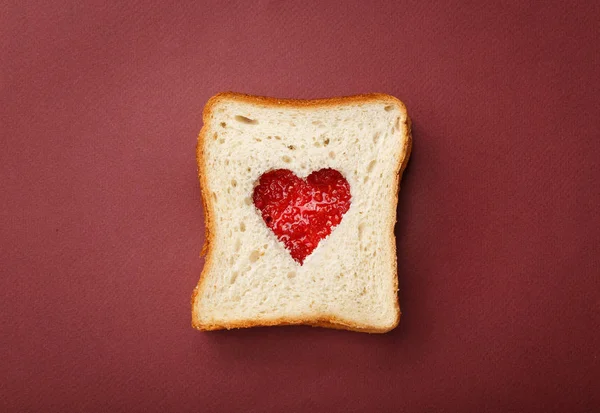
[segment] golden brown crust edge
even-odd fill
[[[411,154],[412,148],[412,130],[411,132],[412,123],[406,111],[405,110],[406,116],[405,126],[406,134],[405,145],[402,153],[404,156],[399,161],[398,172],[395,187],[395,198],[393,201],[393,208],[395,215],[391,225],[391,241],[394,251],[394,266],[393,270],[395,274],[394,279],[394,287],[396,295],[396,302],[397,317],[393,326],[390,330],[396,327],[399,323],[401,315],[401,310],[399,300],[397,296],[398,290],[398,276],[397,251],[395,234],[394,233],[395,225],[397,221],[397,208],[401,179]]]
[[[401,178],[410,157],[412,146],[411,121],[404,103],[393,96],[385,94],[377,93],[328,98],[306,100],[302,99],[283,99],[230,92],[222,92],[211,97],[203,109],[203,125],[199,134],[196,149],[196,156],[201,195],[205,219],[205,241],[200,254],[205,256],[205,263],[199,281],[193,291],[191,299],[192,315],[192,327],[204,331],[258,327],[296,325],[303,325],[370,333],[386,333],[396,328],[399,323],[401,312],[398,298],[395,299],[397,314],[395,322],[388,327],[379,329],[364,325],[358,325],[349,321],[330,316],[325,316],[306,319],[289,319],[283,318],[259,321],[252,320],[218,324],[203,324],[200,320],[196,304],[200,291],[203,287],[206,273],[212,268],[212,248],[214,232],[213,211],[209,188],[205,173],[204,154],[204,142],[209,119],[216,103],[222,100],[235,100],[275,107],[285,106],[290,107],[318,107],[360,102],[368,102],[374,100],[389,100],[399,106],[401,110],[406,116],[405,124],[406,128],[404,155],[399,161],[395,190],[396,195],[393,201],[393,210],[396,211]],[[394,229],[397,217],[391,221],[390,230],[391,243],[394,249],[394,282],[396,294],[398,290],[397,257],[396,244]]]

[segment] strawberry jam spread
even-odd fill
[[[307,256],[315,249],[320,241],[331,233],[332,229],[340,223],[343,215],[349,210],[351,197],[349,184],[339,171],[328,168],[312,172],[305,180],[298,177],[292,171],[285,169],[272,170],[263,174],[254,190],[253,197],[254,204],[261,213],[263,220],[290,252],[293,259],[302,264]]]

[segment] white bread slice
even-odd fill
[[[192,297],[192,326],[202,330],[212,330],[260,326],[302,324],[376,333],[386,332],[397,326],[400,316],[397,294],[397,268],[394,229],[400,177],[409,157],[411,148],[410,121],[404,104],[393,96],[377,94],[314,100],[276,99],[223,92],[211,98],[204,109],[203,126],[198,139],[197,160],[206,223],[205,266]],[[342,173],[350,184],[351,204],[341,221],[304,261],[303,266],[294,260],[284,245],[266,225],[252,200],[253,189],[263,172],[281,168],[289,169],[302,178],[319,169],[332,168]]]

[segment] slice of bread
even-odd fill
[[[400,177],[409,157],[411,148],[410,121],[403,103],[390,95],[374,94],[329,99],[305,100],[278,99],[223,92],[211,98],[204,109],[203,126],[198,139],[197,160],[206,223],[205,266],[192,298],[192,325],[201,330],[211,330],[261,326],[301,324],[376,333],[386,332],[397,326],[400,316],[394,229]],[[254,203],[253,192],[264,172],[285,168],[304,179],[314,171],[327,168],[338,170],[349,183],[351,196],[350,206],[339,223],[300,264],[267,225]]]

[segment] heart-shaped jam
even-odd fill
[[[343,216],[349,209],[351,197],[349,184],[342,174],[336,170],[328,168],[312,172],[305,180],[298,177],[292,171],[285,169],[272,170],[263,174],[254,190],[253,197],[254,204],[261,213],[263,220],[290,252],[293,259],[302,264],[307,256],[315,249],[320,241],[331,233],[332,229],[340,223]]]

